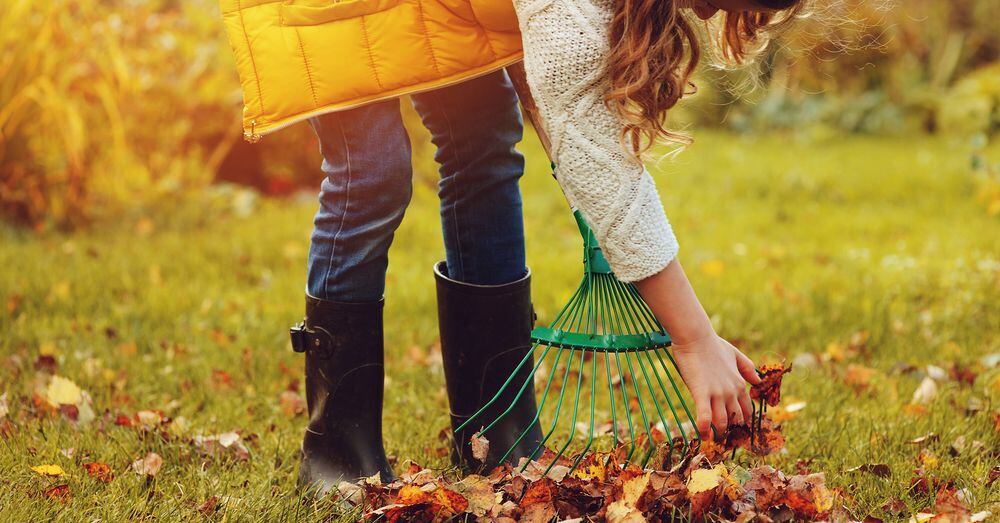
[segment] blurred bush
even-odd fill
[[[210,15],[212,2],[127,1],[123,2],[9,0],[0,15],[0,43],[5,54],[0,69],[0,125],[3,135],[0,151],[0,204],[6,216],[37,227],[52,224],[67,226],[82,224],[98,213],[114,213],[122,207],[180,195],[184,190],[206,185],[232,143],[233,110],[239,99]]]
[[[59,0],[51,2],[7,0],[0,14],[0,212],[9,219],[38,228],[78,226],[103,215],[115,216],[125,210],[168,204],[178,198],[193,198],[217,176],[233,181],[252,182],[262,188],[284,190],[279,178],[295,158],[286,144],[274,143],[258,149],[242,146],[239,117],[241,98],[230,51],[220,28],[217,3],[213,0]],[[266,170],[268,156],[284,145],[277,168]],[[304,136],[301,129],[288,135]]]
[[[305,123],[272,135],[253,147],[241,142],[239,87],[215,0],[4,0],[0,18],[0,217],[38,229],[78,226],[106,216],[168,214],[176,199],[218,198],[230,192],[204,190],[215,181],[247,184],[268,194],[287,194],[301,187],[315,188],[321,175],[315,138]],[[871,133],[918,131],[975,134],[989,141],[1000,126],[1000,72],[998,68],[1000,3],[995,0],[917,0],[895,1],[848,0],[830,3],[799,24],[762,58],[758,69],[735,71],[705,68],[700,93],[685,103],[671,119],[750,132],[785,128],[806,135],[841,131]],[[426,147],[426,135],[414,133],[415,149]],[[411,111],[407,112],[407,126],[420,127]],[[747,85],[759,86],[747,95]]]
[[[701,73],[709,80],[698,84],[702,91],[692,99],[683,120],[701,125],[723,124],[743,132],[779,128],[801,131],[817,128],[856,133],[916,132],[935,132],[994,133],[998,128],[997,114],[1000,96],[997,62],[1000,58],[999,3],[994,0],[956,0],[948,3],[931,0],[845,0],[841,2],[818,2],[809,17],[793,25],[754,67],[736,71],[708,68]],[[748,94],[748,86],[758,87]]]

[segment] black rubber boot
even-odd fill
[[[298,484],[323,495],[342,481],[352,482],[379,473],[383,482],[393,481],[394,477],[385,454],[382,438],[382,408],[384,379],[382,301],[371,303],[344,303],[327,301],[307,296],[305,321],[291,329],[292,346],[298,352],[305,352],[305,382],[309,422],[302,445]]]
[[[486,461],[481,463],[473,458],[469,439],[510,406],[521,386],[532,374],[534,358],[529,358],[500,398],[463,431],[457,431],[458,427],[490,401],[531,349],[530,332],[534,321],[530,295],[530,273],[520,280],[503,285],[489,286],[467,284],[448,278],[445,261],[435,265],[441,347],[455,441],[452,455],[456,465],[466,472],[492,470],[526,428],[531,427],[505,461],[512,464],[534,451],[541,440],[540,424],[535,421],[536,409],[533,381],[511,411],[484,435],[490,443]]]

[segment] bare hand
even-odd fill
[[[760,382],[753,362],[730,343],[714,334],[686,344],[674,344],[672,352],[682,376],[692,395],[697,409],[697,429],[703,438],[708,438],[713,424],[719,436],[725,432],[729,424],[746,425],[752,418],[752,404],[747,391],[746,383],[756,384]]]

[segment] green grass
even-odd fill
[[[870,336],[862,353],[808,368],[800,365],[787,379],[783,401],[807,403],[785,426],[788,451],[764,460],[792,473],[799,459],[814,471],[824,471],[856,515],[886,515],[879,506],[900,497],[912,512],[932,505],[932,496],[907,494],[919,448],[908,441],[934,431],[940,438],[927,446],[938,458],[931,473],[968,490],[973,507],[984,510],[1000,500],[983,479],[996,464],[1000,435],[989,415],[1000,408],[999,370],[983,368],[972,386],[941,380],[939,394],[922,414],[905,409],[927,366],[971,365],[1000,350],[1000,224],[978,201],[965,147],[927,138],[839,138],[804,144],[783,136],[754,139],[702,132],[692,150],[654,166],[666,207],[682,244],[681,257],[720,334],[740,344],[758,363],[794,358],[804,353],[837,354],[861,330]],[[305,262],[314,200],[262,202],[248,218],[207,211],[186,202],[72,235],[36,235],[0,228],[0,393],[7,394],[13,433],[0,439],[0,521],[70,520],[205,519],[195,508],[212,495],[222,500],[215,520],[306,521],[329,517],[332,506],[303,504],[293,492],[297,445],[306,419],[283,413],[278,395],[300,377],[301,358],[288,348],[287,327],[302,317]],[[433,351],[437,334],[431,265],[442,256],[432,161],[423,154],[416,161],[415,197],[392,248],[386,312],[387,348],[386,448],[394,457],[443,470],[449,466],[438,435],[448,422],[442,371]],[[579,281],[579,245],[572,219],[534,141],[525,145],[531,161],[524,182],[529,255],[539,320],[549,320]],[[249,462],[202,458],[182,438],[167,440],[101,419],[156,408],[185,421],[187,436],[239,430],[254,435]],[[41,346],[55,346],[59,374],[73,380],[91,395],[98,420],[79,428],[55,415],[39,418],[30,398],[40,380],[33,365]],[[59,463],[67,472],[71,498],[65,505],[46,498],[42,491],[58,482],[38,476],[30,466]],[[128,470],[129,464],[152,450],[164,457],[163,471],[150,483]],[[867,389],[858,391],[844,383],[847,366],[853,363],[875,369]],[[79,464],[92,459],[110,464],[118,477],[108,485],[91,479]],[[887,463],[894,474],[887,479],[844,471],[865,463]],[[958,436],[982,442],[982,450],[950,455],[948,448]],[[228,388],[212,380],[212,369],[222,369],[233,378]],[[973,396],[986,405],[982,412],[967,416],[964,407]]]

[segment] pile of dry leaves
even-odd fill
[[[819,520],[828,518],[834,510],[834,493],[825,486],[823,473],[786,476],[768,465],[751,469],[723,464],[722,460],[739,447],[756,454],[768,454],[781,448],[785,442],[779,428],[766,419],[752,432],[746,427],[735,427],[717,441],[706,441],[672,464],[660,460],[661,470],[644,469],[624,461],[625,447],[608,453],[591,453],[573,469],[573,460],[547,451],[539,460],[495,468],[488,476],[472,475],[451,482],[413,463],[399,479],[386,485],[378,481],[377,476],[356,484],[342,483],[338,489],[341,500],[365,507],[365,519],[391,522],[404,521],[431,522],[465,518],[488,522],[608,521],[614,523],[678,520],[759,521]],[[753,390],[753,399],[770,406],[778,405],[782,375],[790,370],[780,365],[762,368],[763,382]]]

